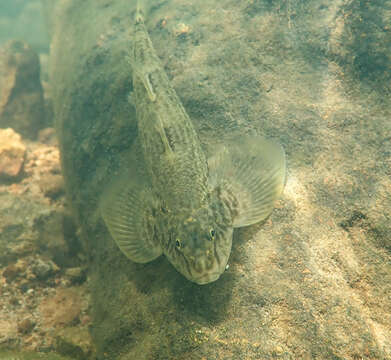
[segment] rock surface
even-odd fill
[[[197,286],[185,280],[162,258],[146,265],[134,264],[122,255],[107,232],[97,210],[102,189],[122,171],[136,135],[134,109],[128,101],[132,77],[126,57],[130,48],[132,9],[124,0],[78,2],[70,1],[47,2],[47,10],[52,12],[51,84],[67,190],[75,215],[80,223],[90,261],[93,324],[91,331],[100,359],[360,359],[391,359],[391,270],[390,253],[391,183],[390,162],[391,114],[389,73],[383,74],[391,62],[389,43],[391,18],[384,1],[336,1],[320,0],[304,2],[256,0],[252,1],[214,0],[195,4],[187,1],[156,1],[148,14],[147,24],[154,44],[171,81],[199,132],[201,140],[209,146],[226,135],[251,131],[279,139],[286,151],[288,162],[288,179],[284,196],[266,223],[236,232],[228,270],[217,282],[204,286]]]

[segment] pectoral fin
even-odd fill
[[[123,253],[131,260],[138,263],[145,263],[153,260],[162,254],[162,250],[156,233],[154,210],[156,207],[156,202],[150,189],[135,182],[127,174],[124,178],[117,182],[103,195],[100,207],[101,213],[105,223],[108,228],[111,235]]]
[[[231,213],[235,214],[233,221],[234,227],[241,227],[250,225],[264,220],[271,212],[277,199],[281,196],[285,183],[285,155],[281,146],[259,136],[244,136],[239,139],[231,140],[217,148],[213,157],[209,158],[210,180],[212,187],[220,186],[222,195],[233,208]]]

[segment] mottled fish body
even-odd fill
[[[202,148],[196,131],[180,100],[172,87],[156,53],[145,27],[143,14],[138,6],[135,18],[134,41],[131,58],[133,77],[133,102],[136,108],[139,142],[143,156],[143,172],[147,177],[142,177],[138,171],[124,172],[102,196],[101,207],[102,216],[113,238],[125,255],[133,261],[143,263],[148,262],[164,254],[177,270],[190,280],[199,284],[204,284],[217,280],[224,271],[230,254],[234,228],[253,224],[266,218],[273,208],[275,200],[281,195],[285,180],[285,156],[282,147],[258,136],[244,136],[213,147],[213,153],[208,158]]]
[[[205,201],[205,197],[208,192],[208,170],[207,161],[194,127],[175,91],[172,87],[156,53],[144,24],[143,16],[140,9],[138,9],[135,22],[135,38],[131,62],[133,70],[134,103],[136,108],[139,135],[147,169],[153,185],[153,191],[159,194],[165,194],[165,205],[168,210],[182,208],[199,208]]]

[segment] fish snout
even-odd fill
[[[202,274],[207,272],[211,270],[213,267],[213,259],[207,256],[203,256],[203,257],[196,259],[193,264],[194,269],[198,274]]]
[[[200,285],[206,284],[217,280],[220,276],[223,271],[221,271],[219,264],[217,260],[214,256],[212,250],[205,250],[201,253],[199,250],[196,255],[194,255],[187,257],[190,273],[191,274],[189,278],[192,281]]]

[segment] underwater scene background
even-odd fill
[[[235,229],[227,267],[218,280],[201,286],[182,276],[163,255],[145,264],[129,261],[110,234],[101,212],[102,198],[118,179],[146,167],[146,156],[141,150],[138,119],[139,108],[132,51],[136,43],[135,19],[136,1],[114,0],[50,0],[39,2],[2,2],[0,9],[0,272],[0,359],[384,359],[391,358],[391,220],[391,111],[390,97],[391,83],[391,1],[315,0],[254,0],[228,1],[149,0],[142,3],[149,38],[168,80],[177,95],[196,132],[202,151],[213,158],[220,146],[239,142],[249,136],[262,136],[284,147],[286,163],[286,185],[270,216],[258,224]],[[144,85],[152,103],[154,91],[162,84],[147,76]],[[124,181],[115,189],[120,195]]]

